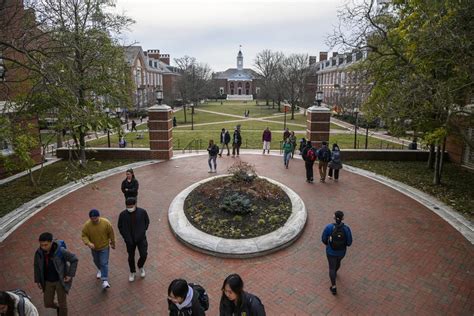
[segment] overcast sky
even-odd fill
[[[306,53],[310,55],[319,55],[319,51],[327,51],[326,37],[337,23],[337,12],[344,4],[346,0],[170,0],[166,1],[150,0],[117,0],[117,9],[137,21],[126,35],[127,43],[136,42],[144,49],[159,49],[163,53],[169,53],[172,59],[186,55],[196,57],[198,61],[209,64],[214,71],[222,71],[231,67],[236,67],[236,55],[241,44],[244,57],[244,68],[253,67],[253,62],[256,54],[263,49],[279,50],[286,54],[295,53]]]

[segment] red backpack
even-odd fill
[[[314,162],[316,159],[316,155],[313,148],[309,148],[306,155],[307,160]]]

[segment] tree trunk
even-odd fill
[[[289,119],[294,120],[294,116],[295,108],[297,106],[291,105],[291,118]]]
[[[442,146],[441,151],[440,161],[439,176],[439,180],[441,184],[442,173],[444,164],[444,159],[446,144],[446,137],[444,137]]]
[[[275,101],[276,100],[272,99],[272,109],[276,108],[275,107]]]
[[[429,155],[427,165],[428,169],[434,170],[435,154],[435,148],[434,144],[430,144],[429,151]]]
[[[79,152],[79,160],[81,168],[86,166],[86,161],[85,142],[85,133],[80,132],[79,143],[80,147]]]
[[[281,101],[279,98],[277,104],[278,102],[278,112],[282,111],[281,110]]]
[[[269,99],[267,97],[266,102],[266,106],[269,106]]]
[[[33,173],[31,169],[29,169],[27,170],[29,177],[30,183],[34,188],[35,192],[37,189],[37,184],[34,178]]]
[[[441,158],[441,146],[438,144],[436,147],[436,156],[435,161],[433,183],[435,185],[439,185],[440,183],[440,176]]]
[[[58,148],[62,148],[63,146],[63,142],[62,131],[58,131],[57,134],[57,138],[56,143],[57,141],[56,147]]]
[[[184,117],[184,123],[187,123],[186,111],[186,107],[187,106],[183,105]]]

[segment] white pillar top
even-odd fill
[[[331,113],[331,110],[330,112],[329,108],[322,106],[312,106],[306,110],[311,113]]]
[[[164,104],[160,105],[156,104],[157,105],[154,105],[149,108],[148,107],[148,112],[168,112],[172,110],[171,107]]]

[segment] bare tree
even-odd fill
[[[303,103],[305,99],[305,92],[306,82],[310,70],[309,65],[309,58],[307,54],[292,54],[285,58],[283,62],[283,72],[285,80],[285,85],[284,87],[285,95],[291,107],[291,118],[293,121],[294,117],[295,108]]]
[[[269,105],[269,99],[275,95],[274,91],[278,73],[281,66],[281,64],[284,59],[284,54],[280,52],[273,52],[267,49],[258,53],[255,59],[254,64],[256,68],[259,75],[259,78],[262,84],[263,92],[263,96],[266,100],[266,105]]]

